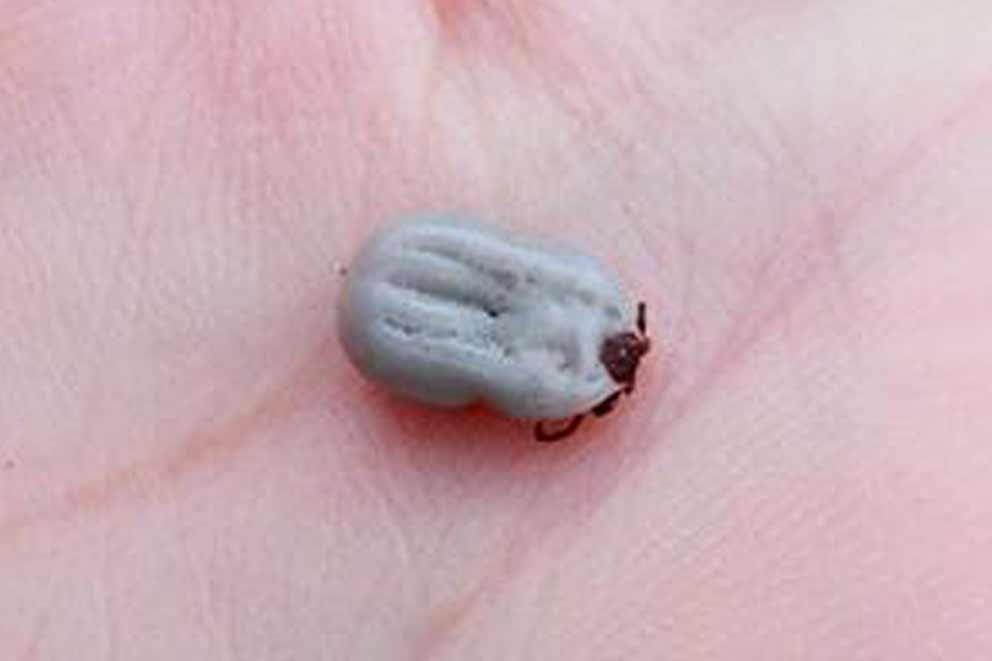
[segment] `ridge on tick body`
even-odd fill
[[[339,316],[339,333],[348,358],[364,376],[404,396],[435,406],[458,407],[481,401],[513,418],[536,420],[536,439],[553,442],[573,433],[588,412],[598,416],[610,413],[622,395],[632,393],[640,360],[651,348],[646,332],[646,305],[628,302],[617,280],[594,258],[450,215],[419,215],[387,226],[367,242],[349,268]],[[547,420],[567,421],[560,428],[548,430]]]

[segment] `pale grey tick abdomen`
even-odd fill
[[[532,419],[564,418],[587,410],[618,389],[599,358],[604,339],[633,327],[631,307],[617,281],[592,257],[513,237],[499,230],[448,216],[424,215],[392,225],[370,239],[350,268],[339,320],[342,341],[349,358],[365,376],[411,398],[439,406],[461,406],[480,400],[513,417]]]

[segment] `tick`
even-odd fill
[[[574,250],[484,225],[471,219],[444,214],[419,215],[387,226],[367,242],[349,268],[338,319],[340,335],[347,357],[364,376],[404,396],[435,406],[458,407],[481,401],[510,417],[537,421],[533,432],[538,441],[557,441],[574,433],[587,415],[604,416],[613,410],[622,396],[633,392],[639,364],[650,349],[644,302],[632,306],[617,280],[600,261]],[[566,422],[561,428],[552,428],[551,420]]]

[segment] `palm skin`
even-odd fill
[[[644,659],[969,659],[989,656],[992,591],[992,416],[992,318],[988,168],[992,139],[987,78],[992,10],[979,2],[892,11],[885,3],[683,7],[678,3],[280,3],[272,8],[218,3],[8,2],[0,8],[0,448],[0,646],[15,658]],[[439,412],[400,402],[359,379],[336,343],[334,305],[348,260],[377,222],[425,207],[462,209],[569,240],[614,264],[651,311],[652,351],[640,367],[637,392],[560,444],[534,444],[528,428],[483,411]]]

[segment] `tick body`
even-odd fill
[[[513,418],[537,420],[570,420],[562,430],[549,432],[540,422],[534,430],[538,440],[557,440],[575,431],[587,411],[602,416],[614,407],[621,394],[631,392],[639,361],[650,346],[646,336],[643,303],[635,310],[615,278],[595,258],[516,236],[463,219],[439,215],[424,215],[388,226],[366,244],[350,268],[339,318],[340,335],[348,357],[362,374],[402,395],[436,406],[457,407],[481,401]]]

